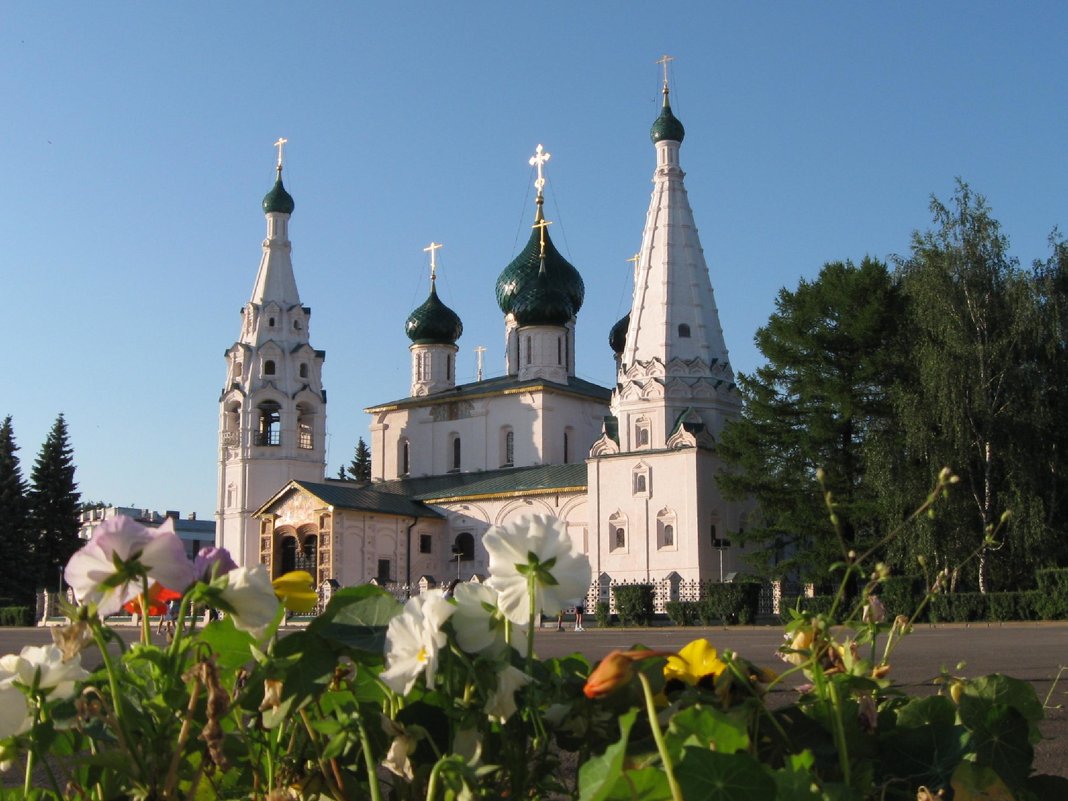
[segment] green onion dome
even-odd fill
[[[667,91],[665,88],[663,108],[660,115],[654,122],[650,131],[650,137],[654,144],[662,140],[682,142],[685,134],[684,126],[673,114],[669,104]]]
[[[525,282],[511,301],[511,312],[520,326],[544,325],[563,326],[574,316],[575,310],[569,294],[564,287],[550,277],[547,269],[540,269],[534,280]]]
[[[430,294],[426,301],[409,315],[405,328],[407,336],[412,340],[413,344],[455,344],[462,334],[463,326],[459,316],[438,298],[435,285],[432,283]]]
[[[625,316],[614,324],[610,331],[608,341],[613,352],[618,355],[622,354],[625,347],[626,336],[629,326],[631,317],[629,311]]]
[[[262,203],[263,209],[265,213],[279,213],[292,214],[295,206],[295,203],[292,197],[284,188],[280,171],[272,188],[265,196]]]
[[[516,313],[514,306],[516,299],[532,290],[533,284],[537,281],[541,268],[541,232],[535,227],[527,244],[517,257],[500,273],[496,285],[496,295],[499,306],[504,314]],[[550,283],[565,294],[572,310],[571,316],[578,313],[583,304],[585,288],[579,271],[563,257],[554,246],[546,229],[545,241],[544,265]],[[539,202],[536,222],[543,220]]]

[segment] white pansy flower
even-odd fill
[[[0,740],[28,731],[33,721],[27,698],[23,692],[11,684],[10,677],[0,682]]]
[[[484,710],[489,717],[503,723],[507,721],[516,710],[515,692],[533,680],[526,673],[513,666],[509,665],[497,674],[497,686],[486,702]]]
[[[484,653],[493,656],[500,654],[506,646],[505,632],[506,620],[498,605],[498,594],[496,590],[483,584],[460,583],[456,586],[454,592],[456,607],[452,620],[458,644],[468,654]],[[525,657],[527,650],[527,625],[512,624],[509,633],[509,643]]]
[[[80,655],[64,661],[63,652],[55,645],[25,646],[18,655],[10,654],[0,658],[0,669],[5,677],[2,683],[8,685],[15,681],[55,699],[68,699],[76,693],[76,683],[89,675],[81,666]]]
[[[221,599],[227,606],[236,628],[248,632],[257,638],[262,636],[267,626],[272,623],[279,610],[279,603],[265,565],[259,564],[252,567],[238,567],[226,574],[227,584],[221,591]]]
[[[425,673],[427,687],[433,686],[436,671],[439,651],[447,642],[447,636],[441,628],[457,608],[444,598],[443,590],[431,590],[409,599],[400,614],[391,619],[387,631],[386,663],[387,669],[380,674],[381,680],[394,691],[400,694],[408,694],[420,673]]]
[[[566,522],[544,515],[532,515],[507,526],[491,528],[483,537],[483,544],[489,555],[489,570],[492,575],[485,583],[499,592],[499,608],[513,622],[527,624],[531,615],[528,578],[533,578],[535,608],[553,617],[564,607],[585,595],[591,580],[591,567],[584,554],[573,553],[571,541],[566,532]]]
[[[81,603],[95,603],[101,618],[113,614],[144,590],[138,578],[141,570],[146,572],[150,581],[179,592],[184,591],[195,579],[192,564],[186,555],[184,546],[174,530],[171,517],[157,528],[146,527],[125,516],[116,516],[105,521],[95,529],[91,540],[71,557],[64,572],[64,577]]]

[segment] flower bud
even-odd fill
[[[631,680],[634,674],[633,663],[649,657],[661,655],[667,656],[671,652],[660,652],[651,650],[629,651],[614,650],[607,655],[590,674],[583,689],[584,694],[590,699],[602,697],[611,693]]]

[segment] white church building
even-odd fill
[[[746,505],[724,501],[717,484],[716,437],[741,410],[706,263],[679,162],[685,128],[672,112],[665,80],[662,111],[650,130],[656,158],[651,199],[635,267],[632,309],[609,333],[618,376],[613,390],[576,377],[575,332],[586,293],[580,273],[554,247],[544,218],[542,165],[548,157],[540,148],[530,162],[538,168],[536,211],[529,242],[496,279],[506,347],[504,374],[467,384],[455,383],[457,341],[463,332],[460,317],[437,297],[433,243],[429,296],[406,320],[412,369],[410,395],[369,407],[373,480],[363,483],[325,479],[325,392],[320,378],[325,355],[309,343],[310,310],[298,297],[288,230],[295,203],[282,184],[281,139],[276,183],[263,201],[268,230],[251,298],[242,311],[240,338],[227,351],[226,383],[221,394],[217,539],[242,564],[262,562],[276,575],[301,566],[322,581],[344,586],[374,581],[412,586],[485,576],[489,559],[480,542],[486,530],[536,512],[564,519],[575,548],[589,556],[595,578],[586,602],[604,599],[612,582],[654,582],[662,586],[722,579],[742,567],[741,551],[726,540],[743,525]]]

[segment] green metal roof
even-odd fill
[[[521,381],[514,376],[504,376],[456,386],[450,389],[424,396],[411,396],[365,408],[365,412],[371,413],[393,408],[416,407],[483,397],[489,395],[505,394],[540,389],[561,394],[576,395],[607,403],[611,397],[611,390],[583,379],[570,376],[566,385],[541,379]]]
[[[432,283],[430,293],[426,301],[411,313],[406,322],[405,328],[407,336],[416,344],[455,344],[462,334],[463,326],[459,316],[439,299],[436,290],[436,286]]]
[[[530,494],[580,488],[586,488],[588,484],[586,463],[535,466],[401,479],[374,483],[373,487],[381,494],[395,493],[401,496],[428,503],[445,499],[516,494]]]
[[[353,483],[348,486],[345,482],[329,483],[320,483],[301,481],[293,481],[290,486],[296,486],[311,494],[326,504],[334,507],[402,516],[438,518],[443,518],[442,514],[405,494],[381,491],[375,486]]]
[[[292,214],[295,207],[295,203],[292,197],[285,189],[282,181],[280,169],[273,188],[265,195],[262,204],[264,213],[281,213]]]
[[[612,351],[616,354],[622,354],[625,347],[626,335],[629,327],[631,316],[629,311],[625,316],[615,323],[610,330],[608,341]]]
[[[564,326],[575,315],[573,303],[565,288],[550,279],[546,269],[541,269],[533,281],[526,281],[520,285],[511,303],[511,310],[519,326],[541,325]]]

